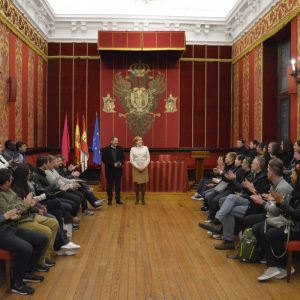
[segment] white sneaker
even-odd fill
[[[223,240],[222,235],[220,234],[212,234],[212,236],[211,237],[216,240]]]
[[[77,251],[74,249],[72,250],[60,250],[56,251],[56,254],[59,256],[70,256],[75,255]]]
[[[203,223],[207,223],[208,224],[212,223],[212,220],[208,219],[208,220],[203,221]]]
[[[272,278],[280,274],[280,270],[276,267],[268,267],[262,275],[258,277],[258,281],[264,281]]]
[[[287,270],[282,268],[279,268],[280,274],[274,277],[277,279],[283,279],[287,277]],[[293,266],[291,268],[291,274],[294,274],[295,272],[295,270]]]
[[[207,231],[207,235],[211,237],[212,237],[213,233],[212,231]]]
[[[103,205],[104,201],[105,200],[99,199],[98,200],[94,202],[95,207],[96,206],[100,206]]]
[[[80,246],[75,244],[76,243],[71,242],[67,243],[68,244],[62,246],[61,249],[64,250],[69,250],[80,249]]]

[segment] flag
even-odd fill
[[[93,162],[96,164],[100,165],[101,163],[100,143],[100,136],[99,125],[97,113],[96,111],[96,117],[94,129],[92,145],[91,147],[93,152]]]
[[[81,154],[80,161],[82,168],[82,172],[83,172],[88,168],[88,164],[89,152],[87,142],[87,136],[85,120],[84,114],[82,117],[82,129],[81,146]]]
[[[80,132],[79,121],[78,115],[77,113],[76,119],[75,136],[74,152],[75,158],[74,157],[75,161],[76,164],[80,164],[81,149],[80,140],[81,140],[80,136]]]
[[[65,162],[68,163],[69,161],[70,146],[70,142],[68,126],[67,118],[67,114],[66,113],[65,117],[63,133],[62,137],[61,152],[62,156],[65,158]]]

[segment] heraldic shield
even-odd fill
[[[155,113],[159,103],[159,101],[165,91],[165,76],[159,72],[155,78],[150,75],[151,71],[148,65],[141,63],[136,63],[131,65],[128,71],[128,76],[123,77],[120,72],[115,75],[114,82],[114,94],[118,97],[125,112],[124,114],[120,112],[119,116],[125,118],[130,130],[132,131],[134,135],[144,136],[151,127],[156,117],[160,117],[160,113]]]

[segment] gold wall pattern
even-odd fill
[[[22,50],[22,46],[23,42],[18,39],[16,39],[16,48],[15,63],[16,73],[17,91],[17,95],[15,105],[15,140],[17,141],[22,140],[22,124],[23,120],[22,113],[22,82],[23,82],[22,77],[22,69],[23,63]]]
[[[9,135],[9,126],[8,128],[9,120],[9,116],[8,103],[7,101],[8,97],[7,82],[6,80],[9,76],[9,63],[3,63],[1,67],[0,82],[0,121],[1,119],[0,126],[0,141],[7,140]],[[1,61],[4,62],[9,60],[9,31],[7,27],[0,23],[0,49]]]
[[[278,31],[294,17],[297,15],[300,10],[300,0],[281,0],[260,20],[246,33],[233,45],[232,52],[232,56],[233,64],[259,44],[268,38],[273,35]]]
[[[11,0],[0,0],[0,20],[24,42],[30,47],[34,50],[46,60],[48,48],[48,43],[39,32],[38,30],[34,28],[31,24],[13,3]]]
[[[232,111],[233,116],[233,120],[232,124],[233,128],[232,143],[233,146],[235,146],[236,141],[239,137],[239,64],[234,64],[233,69],[234,69],[233,80],[233,113]]]
[[[243,58],[243,72],[242,77],[243,81],[242,94],[243,100],[242,98],[243,103],[242,107],[243,107],[242,111],[243,111],[242,115],[243,121],[242,120],[243,125],[242,132],[242,136],[245,141],[249,141],[249,55],[248,55]]]
[[[254,86],[254,120],[253,118],[254,126],[254,139],[261,141],[263,140],[262,133],[262,126],[263,104],[263,70],[262,72],[263,64],[263,44],[258,45],[254,50],[254,81],[255,79]]]
[[[43,61],[41,57],[38,57],[38,94],[37,113],[37,147],[42,147],[43,145],[43,86],[44,82],[43,69]]]
[[[28,133],[27,144],[29,148],[34,147],[34,79],[35,81],[34,74],[34,53],[29,47],[28,52],[28,84],[27,88],[28,114]]]

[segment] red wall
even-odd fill
[[[230,146],[231,110],[231,62],[227,60],[231,58],[231,47],[224,46],[188,45],[186,50],[180,63],[180,95],[181,99],[180,114],[180,147],[226,148]]]
[[[231,108],[231,63],[227,59],[231,59],[231,47],[223,46],[187,46],[187,50],[183,53],[181,61],[178,52],[165,51],[155,52],[110,52],[101,55],[101,60],[97,59],[97,45],[82,43],[49,43],[48,78],[48,147],[59,147],[62,132],[65,113],[68,112],[69,129],[74,137],[74,117],[77,113],[86,115],[88,135],[88,141],[90,145],[96,110],[100,116],[101,145],[108,144],[111,135],[119,136],[121,144],[126,147],[130,147],[133,136],[126,124],[124,118],[120,118],[117,113],[109,114],[102,112],[103,104],[102,98],[109,93],[114,98],[112,85],[114,74],[121,70],[123,77],[131,64],[140,60],[149,65],[154,75],[159,71],[165,74],[167,86],[165,98],[171,93],[178,98],[177,105],[179,112],[171,114],[164,114],[164,100],[160,100],[160,105],[156,112],[161,112],[161,117],[155,119],[152,129],[144,136],[145,143],[152,148],[169,148],[192,147],[225,148],[230,146]],[[116,101],[116,112],[123,112],[118,101]],[[80,59],[75,56],[86,56]]]
[[[47,63],[35,52],[21,40],[4,25],[0,22],[1,49],[0,53],[1,57],[0,92],[0,143],[8,139],[17,140],[23,140],[30,148],[35,147],[44,147],[46,144],[46,114],[45,110],[46,104],[46,85]],[[17,94],[15,102],[8,102],[8,86],[7,82],[10,76],[15,76],[17,85]]]

